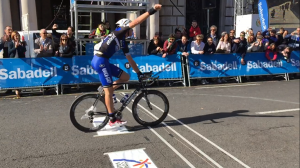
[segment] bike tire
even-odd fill
[[[101,96],[99,99],[97,94],[86,94],[77,98],[73,103],[70,108],[70,118],[73,125],[79,130],[86,133],[90,132],[94,132],[98,131],[103,128],[107,124],[109,120],[107,108],[105,104],[105,102],[103,98]],[[76,118],[75,116],[76,108],[80,103],[86,99],[91,99],[89,98],[97,100],[96,99],[98,98],[98,102],[97,104],[101,103],[101,106],[104,106],[105,110],[106,111],[101,113],[106,117],[105,118],[102,123],[97,126],[93,127],[86,127],[79,123]],[[84,115],[85,113],[86,112],[81,113]],[[95,112],[97,113],[101,114],[99,112]],[[91,105],[93,105],[92,103]],[[105,113],[107,114],[104,114]]]
[[[140,124],[144,126],[155,126],[159,124],[167,117],[169,110],[169,102],[167,98],[162,92],[155,90],[147,90],[147,91],[140,93],[136,98],[133,103],[132,108],[133,116],[136,121]],[[149,95],[155,95],[161,98],[164,103],[164,108],[161,109],[163,110],[162,112],[163,114],[158,118],[154,121],[151,122],[145,121],[139,116],[137,108],[138,107],[138,103],[144,98],[145,94],[146,92],[148,96]]]

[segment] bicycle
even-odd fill
[[[118,118],[122,118],[122,113],[125,108],[133,101],[132,108],[132,113],[134,118],[140,125],[147,126],[155,126],[161,123],[165,119],[168,114],[169,110],[169,102],[166,96],[161,92],[157,90],[149,90],[145,87],[152,85],[159,77],[152,77],[152,72],[144,73],[145,78],[136,82],[119,83],[114,85],[133,84],[137,86],[136,88],[127,99],[126,101],[122,102],[120,107],[116,111],[116,115]],[[102,86],[98,87],[98,93],[94,94],[85,94],[79,97],[75,100],[71,106],[70,111],[70,118],[73,125],[79,130],[83,132],[95,132],[100,130],[106,126],[109,120],[107,108],[105,104],[104,93]],[[79,110],[79,117],[81,116],[80,120],[76,119],[76,110],[86,99],[91,99],[90,104],[83,108],[83,110]],[[85,121],[90,126],[85,126],[78,122]],[[154,97],[155,95],[162,100],[156,99],[150,101],[149,99]],[[154,115],[154,108],[159,110],[158,114]],[[162,104],[164,108],[161,108],[156,104]],[[151,110],[149,112],[144,106],[145,106]],[[145,112],[146,117],[141,117]],[[146,120],[146,118],[150,118],[150,121]],[[160,117],[156,117],[157,115],[161,115]],[[143,107],[141,104],[145,103]],[[136,97],[134,96],[139,95]]]

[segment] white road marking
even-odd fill
[[[300,108],[295,108],[297,109],[292,109],[280,110],[272,111],[260,112],[256,112],[256,114],[266,114],[277,113],[281,113],[295,111],[299,111],[300,109]]]
[[[238,159],[234,156],[229,153],[214,143],[199,133],[197,132],[193,129],[183,123],[176,118],[169,114],[167,115],[172,118],[176,121],[181,124],[188,129],[206,141],[224,153],[230,157],[234,160],[239,163],[243,166],[247,168],[251,168],[250,167]],[[156,104],[150,103],[161,111],[163,112],[163,110],[155,105]],[[172,131],[175,133],[178,135],[178,134],[179,133]],[[162,123],[165,125],[167,125],[164,122]],[[183,137],[180,134],[179,135],[179,136]],[[173,130],[172,128],[169,129]],[[168,126],[167,126],[168,128],[170,127]]]
[[[173,150],[173,152],[179,156],[185,163],[189,165],[189,167],[194,168],[196,167],[191,163],[179,152],[170,144],[162,137],[158,134],[155,130],[148,126],[148,130],[149,129],[163,142],[172,150]],[[132,110],[130,108],[126,107],[126,109],[132,113]]]
[[[273,99],[264,98],[254,97],[248,97],[240,96],[224,95],[220,95],[204,94],[185,94],[187,95],[192,95],[197,96],[201,95],[208,96],[226,97],[236,98],[251,99],[259,100],[270,101],[285,103],[295,104],[299,105],[299,103],[297,102],[286,101]],[[185,95],[181,93],[180,93],[168,93],[168,95]]]
[[[197,151],[205,157],[211,162],[219,168],[223,168],[223,167],[207,155],[201,150],[185,138],[176,131],[169,126],[164,122],[160,123],[162,124],[172,131],[183,140]],[[142,106],[139,104],[137,105],[146,111],[153,117],[156,119],[158,119],[158,118]],[[162,111],[164,111],[159,108],[158,109]],[[160,136],[157,134],[156,132],[157,136]],[[123,93],[122,93],[123,95],[125,94]],[[151,103],[152,105],[154,104],[152,103]],[[154,105],[154,106],[158,107],[155,105]]]
[[[248,86],[257,85],[261,85],[259,84],[249,84],[235,85],[231,85],[227,84],[229,85],[214,86],[202,87],[198,87],[194,89],[204,89],[217,88],[221,88],[236,87],[241,87]]]

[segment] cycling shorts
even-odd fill
[[[123,70],[116,66],[110,63],[109,64],[109,59],[101,57],[95,56],[94,56],[92,61],[91,64],[94,69],[99,75],[100,82],[102,83],[102,86],[107,88],[112,86],[113,82],[112,76],[113,77],[121,78],[119,77],[123,74]]]

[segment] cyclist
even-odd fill
[[[135,62],[129,53],[128,47],[125,41],[125,36],[128,31],[136,26],[140,24],[144,21],[151,15],[155,13],[162,8],[160,4],[155,4],[153,8],[152,8],[147,12],[139,16],[139,17],[132,21],[128,19],[122,19],[117,22],[118,27],[113,31],[102,41],[95,45],[94,50],[94,55],[93,59],[91,63],[92,67],[98,72],[100,80],[102,84],[105,95],[105,104],[106,104],[110,119],[109,124],[112,127],[118,127],[126,124],[128,122],[123,121],[119,118],[117,118],[116,113],[113,106],[113,98],[112,98],[114,90],[118,88],[121,85],[114,85],[112,84],[123,83],[129,80],[130,76],[120,68],[114,65],[109,63],[109,59],[113,56],[114,53],[120,49],[122,50],[133,70],[137,73],[139,79],[143,77],[143,75],[138,68]],[[119,78],[119,79],[113,82],[112,79],[113,76]]]

